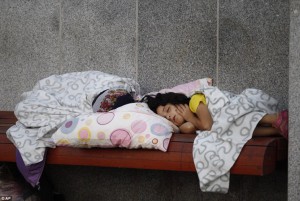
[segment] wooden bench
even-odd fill
[[[151,150],[143,149],[133,150],[117,148],[111,149],[91,148],[93,149],[84,149],[64,147],[58,147],[54,149],[49,148],[47,158],[47,164],[73,165],[94,166],[106,167],[129,168],[163,170],[186,171],[195,171],[192,154],[193,142],[196,134],[173,134],[167,152],[163,152],[158,150]],[[287,159],[287,141],[280,137],[257,137],[248,141],[242,150],[240,155],[231,170],[231,174],[252,175],[265,175],[274,172],[278,161],[283,161]],[[16,162],[15,154],[16,150],[14,145],[7,139],[6,134],[7,129],[15,123],[16,119],[12,111],[0,111],[0,161],[5,162]]]

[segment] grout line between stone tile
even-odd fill
[[[217,0],[217,14],[216,16],[217,20],[216,25],[217,23],[216,32],[216,81],[215,83],[217,87],[219,84],[219,14],[220,4],[219,0]]]
[[[63,49],[62,45],[63,47],[62,42],[62,18],[63,20],[62,13],[62,1],[64,0],[60,0],[59,3],[59,48],[60,46],[59,50],[60,48],[59,52],[60,50],[59,55],[59,66],[60,64],[59,70],[61,74],[63,71],[63,57],[62,53],[63,53],[62,47]]]
[[[135,33],[135,72],[136,70],[135,75],[135,79],[137,83],[138,81],[138,56],[139,46],[138,35],[139,37],[138,28],[138,15],[139,7],[138,9],[139,0],[136,0],[136,9],[135,9],[136,11],[135,16],[136,14],[135,19],[136,17],[135,22],[135,26],[136,24],[135,30],[136,28]]]

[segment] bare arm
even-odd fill
[[[191,134],[196,132],[196,128],[195,127],[191,122],[186,122],[179,127],[181,133],[187,134]]]
[[[192,113],[189,108],[188,105],[178,105],[177,108],[179,112],[184,118],[187,122],[189,122],[194,125],[195,129],[204,131],[205,130],[210,130],[213,123],[213,121],[210,113],[207,106],[201,102],[197,108],[196,110],[196,114]]]
[[[205,103],[200,103],[198,107],[197,108],[196,113],[198,120],[198,126],[196,125],[197,128],[201,130],[211,130],[212,124],[213,124],[213,120],[211,115],[208,109],[207,105],[203,104]]]

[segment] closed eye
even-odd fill
[[[170,110],[170,105],[167,109],[168,114]]]
[[[166,109],[166,106],[164,106],[162,110],[164,113]]]

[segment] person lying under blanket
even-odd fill
[[[135,101],[131,94],[126,90],[124,89],[109,89],[104,91],[103,91],[97,95],[94,99],[92,103],[93,112],[107,112],[109,111],[117,108],[130,103],[134,103]]]
[[[207,103],[207,96],[203,93],[196,93],[190,97],[180,93],[168,92],[170,93],[159,93],[154,96],[150,95],[145,96],[142,101],[146,102],[151,110],[161,116],[164,117],[179,127],[180,131],[183,133],[195,133],[196,130],[205,131],[209,131],[213,125],[214,121]],[[261,118],[257,125],[264,125],[262,126],[257,126],[253,133],[253,136],[269,136],[279,132],[284,138],[288,138],[288,110],[282,110],[284,111],[269,114],[267,113]],[[234,99],[242,95],[246,97],[253,106],[255,111],[267,112],[263,109],[256,106],[260,105],[268,105],[270,99],[264,99],[264,97],[270,97],[260,90],[255,90],[255,96],[251,96],[251,89],[247,89],[240,95],[235,95],[231,93],[225,92],[231,100]],[[254,103],[260,103],[258,104],[252,104]]]

